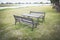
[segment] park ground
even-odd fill
[[[0,12],[0,40],[60,40],[60,13],[56,12],[56,10],[51,8],[53,7],[51,6],[42,6],[36,7],[38,6],[34,7],[36,6],[33,6],[29,7],[24,7],[16,8],[12,8],[8,9],[10,8],[5,9],[1,9]],[[46,13],[45,17],[45,21],[43,22],[44,23],[40,22],[40,25],[36,26],[38,27],[33,30],[35,31],[31,31],[31,27],[21,23],[19,24],[18,22],[15,26],[14,23],[14,19],[13,15],[19,15],[19,16],[24,13],[29,13],[31,11],[37,11],[41,12],[41,11]]]

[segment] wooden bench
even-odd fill
[[[36,16],[40,15],[39,19],[40,17],[44,22],[45,16],[45,12],[40,12],[30,11],[30,14],[34,15],[38,15]]]
[[[37,22],[35,22],[32,18],[24,17],[13,15],[15,19],[15,26],[17,22],[21,23],[20,22],[27,24],[31,24],[32,26],[32,32],[35,26],[36,28],[37,26]]]

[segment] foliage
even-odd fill
[[[50,0],[51,2],[51,3],[55,4],[54,3],[58,2],[59,4],[59,0]]]

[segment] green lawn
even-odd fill
[[[56,12],[56,11],[54,8],[53,10],[51,6],[44,6],[36,7],[32,6],[34,7],[24,7],[13,9],[4,9],[0,10],[0,40],[60,40],[60,13]],[[29,26],[24,25],[20,23],[21,24],[17,23],[17,25],[14,25],[14,19],[13,15],[20,15],[24,13],[29,13],[31,11],[42,11],[46,13],[45,20],[43,23],[41,22],[40,21],[40,25],[36,26],[38,27],[33,30],[35,31],[31,31],[31,27]]]

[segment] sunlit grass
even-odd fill
[[[44,6],[36,7],[32,6],[34,7],[24,7],[13,9],[4,9],[0,10],[0,39],[3,40],[59,40],[60,39],[60,35],[59,37],[60,33],[59,35],[60,31],[60,13],[57,13],[54,9],[53,10],[51,6]],[[14,25],[14,19],[13,15],[19,15],[19,16],[24,13],[29,13],[31,11],[39,11],[40,12],[41,11],[46,13],[45,20],[43,23],[41,22],[40,21],[40,25],[36,26],[38,27],[33,30],[35,31],[31,31],[31,28],[28,24],[28,26],[24,24],[19,23],[21,24],[17,23],[17,25]]]

